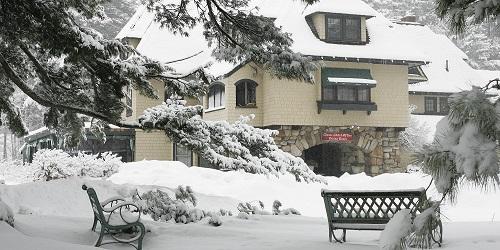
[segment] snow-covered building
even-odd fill
[[[84,128],[86,136],[86,140],[82,141],[78,146],[73,148],[67,147],[54,130],[44,127],[31,131],[23,138],[25,142],[20,151],[23,157],[23,162],[32,162],[34,154],[38,151],[44,149],[62,149],[71,154],[77,154],[78,152],[82,152],[86,154],[98,154],[106,152],[111,152],[121,157],[122,162],[130,162],[134,161],[134,154],[133,150],[135,131],[130,129],[124,129],[111,125],[104,129],[106,136],[106,140],[104,141],[98,139],[90,130],[90,122],[85,122]]]
[[[399,29],[403,30],[409,43],[414,44],[415,48],[422,53],[428,63],[422,66],[410,68],[408,77],[409,83],[409,103],[415,106],[414,113],[428,115],[446,115],[448,112],[448,98],[451,94],[470,89],[473,86],[485,86],[489,80],[500,78],[500,71],[493,71],[477,70],[471,67],[468,63],[468,56],[453,43],[449,38],[444,35],[435,33],[428,27],[415,22],[397,22]]]
[[[322,66],[315,74],[316,84],[275,78],[253,62],[237,65],[216,61],[211,55],[211,51],[203,37],[201,27],[195,27],[188,37],[174,35],[154,21],[154,15],[141,6],[116,38],[127,41],[143,54],[159,61],[169,62],[195,55],[189,59],[169,64],[180,72],[186,72],[206,63],[213,63],[207,70],[219,79],[210,86],[209,95],[203,98],[204,118],[208,120],[226,120],[234,123],[242,115],[254,114],[255,118],[251,122],[254,126],[279,130],[280,134],[275,139],[282,149],[294,155],[303,157],[316,173],[328,175],[339,175],[345,172],[353,173],[364,172],[374,175],[385,172],[396,172],[404,169],[400,164],[398,135],[408,124],[408,70],[425,64],[425,59],[402,35],[405,31],[360,0],[324,0],[309,6],[299,1],[279,0],[273,1],[258,0],[251,2],[258,6],[262,15],[274,18],[276,25],[281,27],[283,31],[290,33],[294,41],[293,50],[312,57]],[[192,165],[204,165],[195,155],[181,147],[174,146],[162,132],[145,133],[137,130],[135,137],[135,160],[150,159],[180,160]],[[163,100],[151,100],[132,92],[129,118],[134,119],[148,107],[159,104]],[[160,98],[164,98],[164,86],[153,79],[152,84],[159,90]]]

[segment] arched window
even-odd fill
[[[208,100],[208,109],[220,107],[223,107],[224,105],[225,92],[225,88],[223,84],[219,83],[214,83],[216,84],[211,85],[209,89]]]
[[[257,83],[254,81],[247,79],[246,79],[238,81],[235,85],[236,85],[236,106],[243,107],[252,107],[256,106],[256,91]]]

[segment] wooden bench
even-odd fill
[[[103,202],[100,202],[94,189],[83,184],[82,189],[87,192],[92,208],[94,216],[92,231],[95,231],[98,221],[101,226],[99,237],[95,245],[97,247],[107,244],[116,243],[122,243],[131,245],[138,250],[142,250],[142,242],[146,231],[144,226],[140,221],[141,210],[139,206],[131,202],[126,202],[122,197],[115,197],[108,199]],[[114,240],[103,243],[104,235],[109,235]],[[136,246],[132,243],[137,241]],[[129,236],[124,239],[123,236]]]
[[[350,191],[324,190],[320,191],[324,201],[329,227],[329,239],[332,243],[332,238],[341,243],[346,241],[346,230],[383,230],[393,215],[402,209],[411,209],[413,217],[422,212],[430,206],[424,188],[416,190],[392,191]],[[433,219],[429,228],[431,235],[428,243],[441,245],[442,241],[442,224],[439,218],[439,210],[435,220]],[[334,230],[342,230],[342,237],[337,237]]]

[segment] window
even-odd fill
[[[241,107],[255,107],[256,105],[256,91],[257,83],[251,80],[241,80],[236,83],[236,106]]]
[[[192,166],[192,152],[186,147],[182,145],[178,144],[174,144],[174,159],[175,161],[179,161],[183,163],[187,166],[189,167]]]
[[[336,42],[343,43],[341,42],[352,43],[361,43],[361,18],[356,16],[338,15],[331,15],[326,17],[326,35],[327,41]]]
[[[209,109],[213,108],[222,107],[224,106],[224,103],[225,89],[223,85],[218,83],[213,85],[212,85],[209,90],[208,99],[208,107]]]
[[[327,85],[323,87],[323,101],[331,102],[348,103],[366,103],[371,102],[371,89],[367,87],[363,86],[359,86],[351,85],[353,86],[335,85]]]
[[[425,112],[428,113],[437,113],[437,97],[425,97]]]
[[[126,117],[128,117],[132,116],[133,112],[132,105],[132,87],[128,85],[126,87],[125,100],[126,98]]]
[[[439,99],[440,113],[448,114],[447,113],[449,112],[448,97],[439,97]]]

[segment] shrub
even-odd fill
[[[108,177],[117,172],[117,170],[121,163],[121,158],[111,153],[107,152],[100,155],[90,155],[79,153],[75,156],[71,156],[67,153],[59,149],[53,150],[48,150],[44,149],[35,153],[33,160],[32,167],[36,170],[35,175],[35,179],[48,181],[56,179],[67,178],[71,176],[105,177]]]
[[[168,221],[173,220],[177,223],[183,223],[185,224],[199,221],[206,217],[215,217],[228,215],[231,216],[232,212],[221,209],[216,212],[207,212],[200,209],[196,208],[197,200],[191,187],[187,186],[188,187],[179,186],[175,191],[175,199],[172,199],[166,192],[159,190],[149,191],[138,197],[134,197],[134,201],[141,205],[143,213],[151,216],[152,219],[156,221]]]
[[[14,215],[10,207],[0,199],[0,221],[4,221],[5,222],[11,226],[14,227]]]
[[[280,210],[280,208],[282,205],[282,204],[279,200],[275,200],[273,203],[273,214],[276,215],[301,215],[301,214],[297,209],[293,208],[285,208],[287,209]]]

